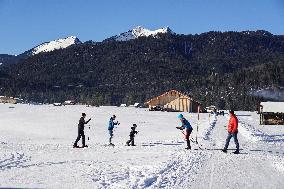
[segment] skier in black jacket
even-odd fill
[[[82,144],[83,146],[81,147],[87,147],[89,146],[85,145],[85,138],[84,129],[84,125],[88,123],[91,119],[91,117],[86,123],[85,120],[86,114],[84,113],[82,113],[82,116],[79,121],[78,128],[78,135],[76,141],[75,141],[73,146],[74,148],[78,148],[79,147],[78,144],[77,144],[81,137],[82,137]]]
[[[136,124],[133,124],[133,127],[131,127],[131,131],[129,137],[130,135],[130,141],[129,139],[126,143],[127,147],[128,145],[129,147],[131,142],[131,146],[135,146],[134,141],[135,134],[138,134],[138,131],[135,130],[137,126]]]

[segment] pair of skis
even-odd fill
[[[195,141],[193,138],[190,138],[190,141],[196,144],[197,144],[199,149],[204,150],[204,148],[200,147],[204,145],[198,143],[197,139],[197,137]],[[181,131],[181,132],[185,137],[185,135],[184,131]]]

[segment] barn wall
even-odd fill
[[[198,106],[201,104],[196,103],[198,102],[192,101],[191,100],[192,104],[192,107],[191,112],[198,112]]]
[[[174,90],[163,94],[147,102],[150,108],[153,106],[161,105],[171,111],[192,112],[197,112],[198,110],[198,105],[200,105],[196,102],[191,100],[189,97],[185,96],[178,92]]]
[[[171,109],[175,111],[187,112],[197,112],[197,108],[196,111],[193,110],[192,107],[194,103],[194,102],[189,99],[190,98],[181,97],[179,98],[178,98],[166,104],[164,107],[167,108]]]

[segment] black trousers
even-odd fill
[[[84,130],[80,130],[79,128],[78,133],[78,135],[76,141],[75,140],[74,146],[77,146],[77,144],[81,137],[82,137],[82,145],[85,146],[85,137]]]
[[[130,142],[133,147],[134,145],[134,137],[130,137],[130,140],[127,141],[127,145],[130,145]]]
[[[187,147],[191,149],[190,140],[189,138],[192,131],[192,129],[186,129],[185,136],[187,144]]]
[[[113,132],[113,130],[108,130],[109,132],[110,138],[109,139],[109,143],[112,144]]]

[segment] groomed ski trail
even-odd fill
[[[200,119],[198,140],[201,150],[196,143],[192,143],[192,151],[185,150],[186,145],[182,138],[182,134],[174,128],[178,122],[176,113],[158,112],[149,112],[142,109],[109,107],[89,108],[82,106],[68,106],[64,107],[42,106],[16,105],[14,109],[9,109],[9,105],[1,105],[0,110],[0,129],[1,133],[0,150],[0,188],[94,188],[99,189],[152,188],[184,189],[191,188],[216,188],[220,189],[231,188],[279,188],[284,185],[284,144],[284,130],[283,126],[272,127],[258,126],[258,115],[253,112],[243,112],[243,116],[239,116],[239,138],[241,151],[239,155],[231,154],[235,146],[232,139],[228,155],[221,152],[227,135],[226,126],[228,122],[227,117],[219,116],[216,124],[208,123],[208,114],[200,114]],[[74,140],[77,135],[77,120],[82,111],[90,115],[96,115],[86,135],[90,137],[89,148],[77,149],[72,148]],[[117,114],[122,124],[115,132],[115,147],[103,147],[108,141],[108,134],[106,130],[106,121],[109,117],[109,112]],[[136,141],[137,146],[133,147],[124,146],[129,137],[130,126],[134,123],[138,123],[140,132]],[[184,114],[190,121],[194,128],[191,138],[195,139],[197,118],[197,114]]]
[[[131,188],[177,188],[175,189],[182,188],[187,188],[189,183],[193,181],[204,160],[205,160],[206,154],[201,151],[194,151],[192,152],[185,151],[179,152],[174,154],[171,161],[170,161],[165,165],[158,167],[156,171],[149,176],[145,178],[141,185],[136,185]]]
[[[240,121],[239,124],[239,132],[238,137],[240,145],[241,153],[236,155],[232,153],[235,149],[235,144],[233,139],[231,139],[228,152],[227,154],[220,151],[224,146],[227,135],[226,126],[218,124],[219,120],[222,123],[226,123],[226,117],[219,116],[215,126],[214,124],[210,125],[211,130],[211,134],[206,135],[205,139],[207,139],[207,148],[213,150],[210,152],[211,156],[198,173],[197,179],[191,184],[191,188],[200,189],[208,188],[212,189],[227,188],[236,189],[243,188],[247,189],[248,188],[279,189],[284,185],[284,172],[276,168],[278,164],[283,164],[283,154],[272,154],[268,152],[267,148],[272,148],[275,146],[268,146],[261,144],[256,144],[252,141],[255,139],[249,140],[245,135],[248,133],[241,132],[245,126],[245,120],[242,120],[241,116],[238,117]],[[254,148],[262,149],[262,154],[253,151]],[[271,170],[268,172],[265,170]]]

